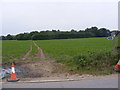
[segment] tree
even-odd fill
[[[6,40],[6,37],[4,36],[0,36],[0,40]]]
[[[99,37],[106,37],[110,36],[110,31],[108,29],[104,28],[100,28],[99,31]]]
[[[13,40],[13,39],[12,35],[8,34],[6,37],[7,40]]]
[[[77,31],[76,32],[73,28],[71,31],[72,33],[76,33]]]
[[[17,34],[16,37],[17,40],[24,40],[24,34]]]
[[[87,28],[84,30],[77,31],[76,29],[76,32],[73,28],[71,31],[64,31],[56,30],[48,31],[50,30],[38,32],[39,31],[33,31],[29,33],[21,33],[14,36],[13,36],[9,34],[6,36],[2,36],[3,40],[7,40],[5,39],[10,40],[32,40],[30,39],[35,40],[42,40],[57,39],[62,39],[77,38],[82,38],[97,37],[105,37],[110,36],[110,32],[111,34],[110,30],[106,29],[107,28],[102,28],[98,29],[97,27],[90,27],[92,28]]]
[[[31,40],[31,35],[28,33],[24,33],[24,38],[23,36],[24,40]]]

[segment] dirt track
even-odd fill
[[[46,60],[46,58],[41,48],[33,41],[31,42],[35,44],[34,45],[38,48],[38,51],[37,56],[34,57],[38,57],[36,58],[40,60],[34,61],[25,61],[25,59],[30,59],[29,55],[32,50],[32,46],[31,44],[30,50],[26,53],[22,59],[22,61],[20,61],[16,62],[16,68],[20,70],[22,72],[17,72],[19,78],[21,78],[21,80],[34,80],[36,78],[41,78],[39,79],[44,78],[49,78],[47,79],[52,78],[62,78],[67,76],[68,74],[69,76],[69,73],[63,69],[63,67],[64,65],[60,63],[58,63],[54,60]]]
[[[31,44],[30,49],[22,58],[22,60],[29,59],[29,55],[32,50],[32,46]]]
[[[40,58],[44,59],[45,57],[45,56],[41,48],[33,41],[31,42],[34,43],[35,47],[36,46],[38,50],[37,56],[35,57]],[[31,58],[29,57],[30,55],[31,50],[32,52],[32,45],[31,45],[29,50],[22,58],[22,60],[29,59]]]
[[[45,56],[41,48],[33,41],[34,44],[38,49],[37,57],[40,58],[45,58]]]

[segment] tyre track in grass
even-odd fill
[[[37,57],[39,58],[43,58],[44,60],[45,56],[42,49],[33,41],[34,44],[38,49]]]
[[[22,60],[29,59],[30,52],[32,51],[32,43],[31,43],[29,51],[22,57]]]

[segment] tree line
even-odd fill
[[[98,29],[97,27],[93,27],[89,28],[84,29],[86,30],[81,30],[77,31],[73,29],[70,31],[64,31],[56,30],[48,31],[50,30],[44,31],[39,31],[41,32],[35,31],[33,31],[29,33],[21,33],[16,35],[12,35],[8,34],[7,36],[1,36],[0,39],[3,40],[43,40],[58,39],[65,39],[78,38],[82,38],[97,37],[106,37],[110,36],[111,33],[109,29],[103,28]]]

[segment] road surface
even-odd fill
[[[100,79],[102,78],[99,78],[86,80],[72,81],[58,82],[51,82],[37,83],[4,83],[2,84],[2,88],[118,88],[118,77],[108,77],[106,78],[107,77]]]

